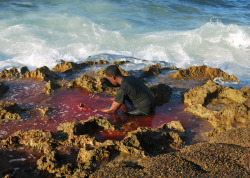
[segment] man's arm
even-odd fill
[[[118,103],[114,101],[109,109],[109,107],[107,108],[103,108],[98,110],[106,113],[113,113],[117,111],[120,107],[122,104]]]

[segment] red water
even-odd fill
[[[0,124],[0,138],[6,138],[15,131],[22,130],[41,129],[45,131],[56,131],[57,127],[63,123],[72,121],[87,120],[90,116],[105,117],[111,120],[113,124],[119,124],[121,131],[129,131],[137,129],[139,127],[152,127],[154,128],[171,121],[180,121],[186,129],[204,128],[209,129],[205,122],[190,115],[183,111],[185,108],[181,101],[175,99],[167,103],[157,107],[154,115],[148,116],[128,116],[119,111],[115,114],[109,114],[98,111],[98,109],[109,106],[111,105],[112,101],[110,97],[104,94],[100,95],[91,96],[88,94],[75,89],[61,89],[50,96],[42,93],[45,84],[46,83],[32,80],[18,80],[20,81],[10,82],[10,91],[4,96],[5,102],[15,101],[21,107],[28,108],[21,121],[7,121]],[[36,109],[41,107],[48,107],[52,109],[45,117]],[[120,138],[122,134],[114,132],[113,135],[102,133],[108,138],[115,139],[115,135]],[[81,103],[84,105],[83,109],[79,109],[78,105]]]
[[[97,110],[111,105],[112,101],[110,97],[104,94],[92,96],[75,89],[60,89],[50,96],[41,93],[46,83],[32,80],[23,80],[12,81],[8,81],[10,88],[3,98],[7,102],[16,102],[21,107],[27,109],[22,116],[22,121],[6,121],[0,122],[0,139],[4,139],[16,131],[21,130],[41,129],[45,131],[56,131],[59,125],[65,122],[87,120],[90,116],[105,117],[112,121],[119,129],[119,131],[102,131],[94,135],[101,141],[105,141],[107,139],[118,140],[122,140],[126,135],[125,131],[130,131],[135,130],[139,127],[151,127],[155,128],[165,123],[179,120],[185,128],[196,134],[195,143],[203,140],[204,132],[211,130],[207,123],[184,112],[185,107],[181,102],[181,100],[175,97],[167,103],[157,107],[155,114],[148,116],[128,116],[119,111],[115,114],[105,114]],[[4,151],[0,149],[0,155],[2,155],[0,161],[0,171],[10,167],[18,170],[22,164],[27,166],[32,165],[39,157],[31,153],[18,150],[14,151]],[[41,112],[36,109],[42,107],[50,107],[51,111],[44,117]],[[79,109],[78,104],[83,103],[83,109]],[[68,154],[68,149],[65,150]],[[4,167],[1,165],[7,165]]]

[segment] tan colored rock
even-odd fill
[[[103,77],[106,77],[105,73],[105,69],[101,69],[101,70],[94,73],[97,75],[99,75]],[[125,71],[120,67],[118,67],[120,71],[123,76],[130,76],[130,73],[126,71]]]
[[[12,102],[4,103],[6,102],[0,102],[0,120],[4,119],[7,120],[21,120],[21,115],[20,117],[19,113],[24,110],[23,109],[19,107],[16,103]]]
[[[58,126],[57,130],[59,131],[61,130],[67,133],[69,133],[68,134],[70,138],[75,135],[93,134],[94,133],[99,130],[114,130],[114,126],[109,122],[107,118],[89,117],[89,119],[85,121],[75,122],[68,122],[61,124],[63,125]]]
[[[44,81],[55,80],[60,78],[55,72],[51,71],[50,71],[48,67],[44,66],[45,67],[38,68],[34,71],[27,72],[23,75],[20,77],[25,78],[27,78],[36,79]]]
[[[56,82],[49,80],[46,84],[43,90],[43,93],[45,93],[49,95],[53,93],[54,93],[54,91],[60,87],[57,82]]]
[[[130,63],[130,61],[124,60],[120,61],[115,61],[111,64],[117,65],[121,65],[126,63]]]
[[[189,106],[184,110],[191,113],[210,122],[214,126],[214,130],[207,134],[212,135],[219,132],[233,128],[236,123],[241,123],[236,126],[238,127],[243,126],[250,121],[250,112],[248,111],[249,105],[249,96],[245,95],[243,91],[234,89],[229,87],[224,87],[219,85],[212,81],[208,81],[204,86],[198,87],[193,88],[184,94],[184,103]],[[208,106],[212,106],[216,108],[216,106],[224,106],[218,110],[210,110]]]
[[[9,86],[5,85],[4,83],[0,82],[0,97],[1,97],[9,90]]]
[[[143,69],[143,74],[142,72],[141,77],[145,77],[156,76],[160,73],[161,73],[161,65],[159,64],[155,64],[157,65],[152,65]]]
[[[150,87],[150,89],[152,93],[155,98],[156,103],[161,104],[169,101],[171,97],[172,92],[172,88],[165,84],[158,84],[158,85]]]
[[[55,174],[55,177],[71,177],[73,172],[73,165],[70,163],[64,164],[60,163],[63,162],[63,156],[62,156],[58,153],[55,151],[53,151],[44,155],[39,159],[37,161],[37,168],[40,170],[47,171],[52,174]]]
[[[18,131],[14,133],[9,137],[5,140],[3,142],[3,147],[9,147],[14,145],[14,146],[19,144],[20,145],[24,145],[36,150],[40,151],[38,152],[50,153],[56,147],[57,143],[58,142],[54,140],[50,132],[44,132],[41,130],[31,130],[27,131]]]
[[[69,81],[68,87],[71,88],[79,88],[83,90],[85,90],[91,93],[102,93],[103,91],[103,87],[102,78],[100,77],[96,77],[96,78],[91,76],[85,75],[83,75],[78,78],[70,82]]]
[[[20,74],[17,69],[17,68],[14,67],[8,70],[4,69],[3,69],[1,73],[0,74],[0,78],[19,78]]]
[[[52,70],[52,71],[57,72],[62,72],[60,73],[65,72],[71,72],[76,70],[79,69],[79,65],[73,62],[69,62],[65,61],[67,62],[63,62],[56,65]]]
[[[47,107],[40,106],[42,107],[38,108],[37,108],[42,114],[43,116],[47,116],[47,115],[51,110],[51,108]]]
[[[189,67],[186,69],[181,69],[179,70],[175,73],[171,75],[170,76],[175,79],[185,79],[204,80],[212,80],[216,78],[221,78],[222,81],[232,81],[239,82],[239,79],[233,75],[229,75],[222,71],[221,69],[208,67],[205,65],[201,65],[203,66],[193,66]]]
[[[168,130],[166,129],[174,130],[178,132],[185,132],[186,131],[182,125],[180,121],[171,121],[171,122],[164,124],[158,128],[161,129]]]

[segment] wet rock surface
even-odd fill
[[[243,127],[247,125],[250,120],[249,103],[250,98],[243,91],[234,89],[229,87],[225,87],[217,84],[209,80],[206,84],[200,87],[196,87],[191,89],[184,94],[184,103],[188,105],[185,111],[189,112],[210,122],[214,126],[214,130],[213,130],[208,134],[211,135],[233,128],[233,125],[237,124],[236,127]]]
[[[189,67],[186,69],[180,69],[175,73],[171,75],[172,78],[179,79],[185,79],[204,80],[212,80],[216,78],[223,81],[232,81],[239,82],[239,79],[233,75],[229,75],[222,71],[221,69],[208,67],[205,65],[201,65],[203,66],[193,66]]]

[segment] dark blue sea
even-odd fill
[[[4,68],[27,66],[32,70],[45,65],[51,68],[62,60],[77,62],[105,59],[110,61],[127,59],[131,61],[133,65],[129,65],[129,69],[140,69],[152,64],[160,63],[164,66],[173,65],[184,68],[193,65],[200,65],[205,64],[210,67],[218,67],[230,74],[236,75],[245,84],[250,86],[250,0],[245,0],[0,0],[0,71]]]

